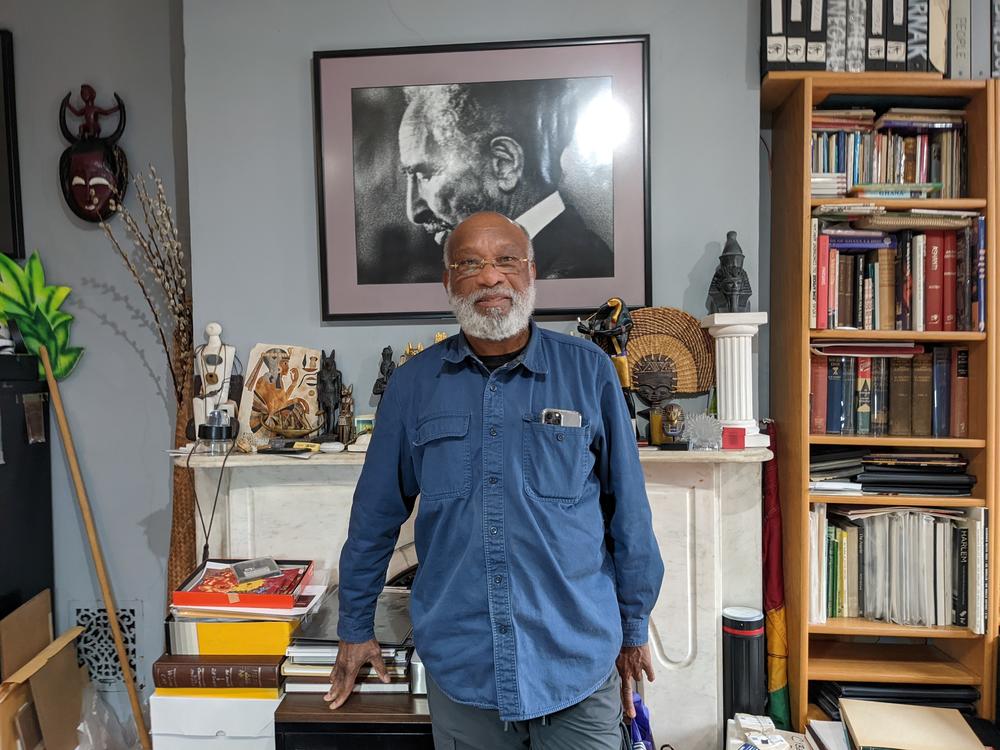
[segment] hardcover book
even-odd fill
[[[912,383],[913,360],[901,358],[890,358],[889,414],[889,434],[893,436],[911,436],[912,428],[911,391]]]
[[[951,348],[947,346],[938,346],[933,348],[933,367],[932,378],[933,382],[932,405],[932,433],[934,437],[949,437],[951,428],[950,406],[951,402],[950,386],[951,382]]]
[[[932,435],[933,385],[933,355],[928,353],[913,356],[911,420],[911,431],[914,436],[928,437]]]

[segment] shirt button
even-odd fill
[[[563,433],[558,433],[556,436],[556,440],[560,442],[564,441],[565,437]]]
[[[497,435],[497,431],[495,427],[492,427],[490,430],[490,435],[494,437]]]
[[[499,625],[498,628],[498,632],[501,634],[506,634],[507,632],[507,626],[505,625]]]
[[[490,386],[490,390],[491,392],[495,392],[497,390],[497,386],[494,384]]]
[[[498,481],[497,477],[493,476],[492,475],[489,479],[489,483],[492,484],[496,484]]]
[[[498,533],[498,528],[495,526],[491,526],[493,527],[490,527],[489,531],[491,535],[497,535]]]
[[[494,583],[498,585],[502,583],[502,579],[503,580],[501,576],[498,575],[494,577]]]

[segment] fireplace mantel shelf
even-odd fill
[[[305,459],[276,454],[231,454],[225,464],[227,469],[272,467],[360,465],[364,463],[365,454],[342,452],[335,454],[317,454]],[[771,459],[773,454],[766,448],[750,448],[745,450],[705,451],[640,451],[641,463],[762,463]],[[223,456],[196,455],[191,457],[190,467],[196,469],[217,469],[223,465]],[[175,456],[174,465],[182,467],[187,466],[187,456]]]

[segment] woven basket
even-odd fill
[[[694,394],[706,392],[715,383],[714,354],[714,343],[711,336],[693,316],[679,309],[663,307],[648,307],[631,311],[634,324],[628,340],[627,350],[629,365],[634,383],[637,365],[645,358],[667,358],[673,363],[677,379],[675,394]]]

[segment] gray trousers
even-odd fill
[[[496,710],[482,709],[457,703],[444,695],[428,675],[427,694],[431,716],[435,750],[505,750],[509,749],[554,750],[619,750],[631,748],[628,729],[624,723],[620,694],[620,677],[615,670],[609,679],[593,694],[579,703],[547,716],[520,722],[502,722]]]

